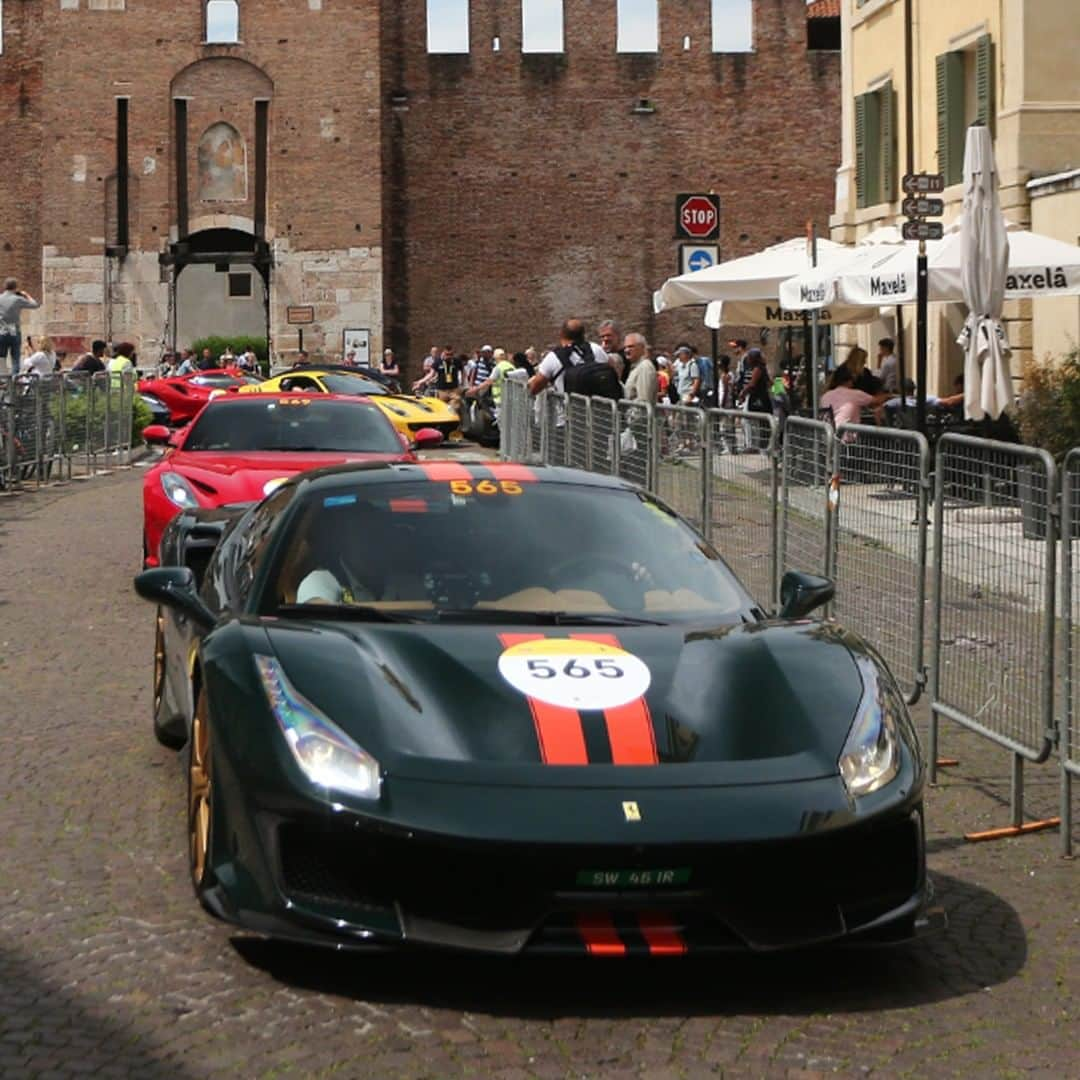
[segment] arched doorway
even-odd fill
[[[218,336],[227,339],[254,336],[269,340],[269,296],[272,262],[269,245],[248,232],[230,228],[212,228],[192,233],[183,241],[173,244],[163,261],[171,266],[172,348],[186,348],[201,337]]]

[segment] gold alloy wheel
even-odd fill
[[[193,721],[189,753],[189,811],[190,865],[193,883],[197,890],[202,885],[206,874],[211,825],[212,804],[211,800],[212,788],[209,750],[210,744],[209,714],[205,690],[200,690]]]
[[[155,718],[157,716],[163,696],[165,677],[165,669],[164,614],[161,607],[157,608],[154,653],[153,688],[153,705]]]

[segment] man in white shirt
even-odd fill
[[[630,369],[625,384],[626,400],[635,400],[651,404],[657,402],[658,392],[658,379],[656,369],[647,355],[649,345],[641,333],[631,333],[626,335],[623,348]]]
[[[591,356],[598,363],[608,363],[607,353],[598,345],[587,342],[583,322],[575,317],[564,321],[560,331],[560,348],[547,353],[538,366],[537,373],[529,380],[529,392],[535,396],[550,386],[560,393],[564,391],[563,376],[566,367],[583,363]]]

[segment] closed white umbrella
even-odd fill
[[[998,179],[989,129],[981,124],[968,128],[963,171],[964,198],[961,222],[961,285],[969,313],[959,342],[965,349],[965,416],[970,419],[998,418],[1011,401],[1011,381],[1008,366],[1009,347],[1001,322],[1009,265],[1009,245],[998,192]]]

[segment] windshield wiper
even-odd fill
[[[532,625],[578,625],[605,626],[667,625],[662,620],[611,613],[594,613],[584,614],[565,612],[489,609],[452,609],[442,608],[435,611],[435,619],[439,621],[455,622],[500,623],[520,623]]]
[[[276,613],[282,617],[297,618],[310,617],[341,621],[404,623],[411,623],[417,621],[410,616],[388,611],[372,606],[329,603],[280,604]]]

